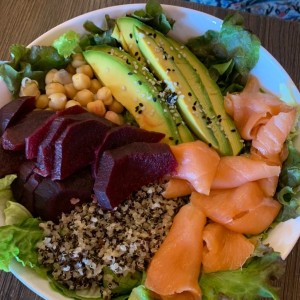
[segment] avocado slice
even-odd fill
[[[221,152],[217,138],[217,134],[211,124],[204,108],[200,103],[192,88],[179,67],[175,62],[175,58],[167,53],[164,49],[165,43],[163,45],[156,43],[157,34],[156,38],[150,36],[137,27],[134,27],[134,32],[135,38],[138,42],[139,47],[144,56],[146,57],[150,67],[160,79],[164,81],[172,92],[174,92],[178,95],[176,102],[178,108],[184,120],[192,130],[196,136],[211,145],[212,147]]]
[[[121,49],[113,47],[106,45],[93,46],[95,47],[89,48],[92,49],[102,51],[120,58],[124,60],[128,64],[134,66],[135,70],[136,70],[141,74],[143,74],[152,86],[152,88],[160,97],[161,104],[163,109],[171,114],[177,129],[180,138],[178,142],[189,142],[194,141],[194,137],[192,133],[183,120],[175,104],[173,104],[171,100],[173,95],[163,92],[160,83],[150,71],[129,54]]]
[[[152,84],[147,80],[145,76],[137,71],[134,66],[127,63],[122,59],[112,55],[104,51],[94,50],[93,49],[84,51],[84,56],[87,62],[90,64],[100,81],[111,90],[113,96],[117,100],[131,113],[141,128],[146,130],[160,132],[165,134],[163,141],[169,144],[176,144],[181,142],[175,123],[169,111],[163,108],[156,90],[154,89]]]
[[[157,296],[154,293],[147,289],[144,285],[140,285],[133,289],[130,295],[129,296],[128,300],[157,300],[161,298]]]
[[[219,88],[216,83],[211,77],[208,70],[190,50],[185,46],[181,44],[175,40],[171,38],[167,37],[167,39],[174,48],[178,50],[180,54],[186,58],[190,65],[192,65],[195,71],[200,78],[207,92],[207,94],[210,99],[211,104],[219,122],[223,129],[226,137],[228,139],[232,149],[232,155],[236,155],[240,152],[244,145],[239,133],[236,128],[234,123],[230,116],[226,113],[224,105],[224,99],[222,94]]]
[[[135,52],[141,45],[137,43],[137,39],[131,38],[130,32],[136,27],[143,30],[149,36],[155,39],[155,42],[164,49],[167,55],[170,55],[186,79],[199,101],[208,121],[207,125],[211,128],[219,146],[217,149],[222,155],[237,155],[243,147],[243,143],[237,130],[232,120],[225,111],[222,95],[219,88],[211,78],[205,66],[183,45],[169,37],[167,37],[136,19],[128,17],[120,17],[116,22],[121,33],[126,33],[125,39],[129,46],[128,51],[133,55],[132,48]]]

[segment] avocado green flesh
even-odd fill
[[[232,155],[236,155],[240,152],[243,147],[243,143],[241,138],[232,119],[228,115],[225,110],[223,96],[215,81],[211,78],[207,69],[189,49],[173,39],[167,37],[168,40],[172,45],[175,49],[179,49],[180,54],[186,58],[190,65],[192,65],[195,71],[198,75],[203,84],[203,86],[206,90],[211,103],[213,109],[216,115],[219,115],[220,124],[222,127],[227,138],[228,139],[232,149]]]
[[[128,19],[132,19],[132,22],[138,25],[139,24],[144,24],[139,21],[139,20],[132,18],[125,17],[121,17],[117,19],[116,20],[116,28],[117,34],[113,35],[121,44],[124,49],[131,54],[134,58],[138,60],[141,64],[146,65],[146,61],[139,48],[134,38],[133,33],[133,28],[131,24],[128,24]]]
[[[151,291],[147,289],[142,285],[140,285],[132,290],[131,294],[129,296],[128,300],[152,300],[157,299]]]
[[[107,45],[102,45],[98,46],[95,46],[91,49],[102,51],[106,51],[105,52],[120,58],[124,60],[128,64],[133,66],[138,73],[143,74],[152,86],[152,88],[158,96],[161,90],[159,84],[157,80],[149,70],[141,64],[129,54],[117,48],[112,47]],[[174,126],[177,128],[177,132],[178,133],[174,132],[174,138],[178,140],[179,143],[184,142],[189,142],[194,140],[193,134],[191,133],[189,129],[186,125],[178,111],[175,105],[170,105],[166,103],[166,100],[159,98],[161,101],[162,108],[170,113],[174,122]],[[176,131],[176,129],[173,130]]]
[[[209,144],[215,149],[219,150],[219,145],[212,130],[210,128],[207,123],[207,117],[198,101],[196,96],[189,84],[175,63],[174,60],[165,53],[163,48],[156,43],[155,39],[145,33],[136,27],[134,27],[134,34],[142,53],[146,57],[149,64],[158,77],[166,83],[171,90],[179,95],[177,101],[177,106],[183,118],[197,136]]]
[[[113,96],[117,100],[131,113],[141,128],[146,130],[160,132],[165,134],[164,142],[171,144],[177,144],[179,137],[177,129],[172,117],[167,111],[162,108],[161,104],[158,100],[158,95],[144,76],[136,71],[133,66],[127,64],[122,59],[102,51],[92,50],[88,50],[83,53],[86,61],[90,64],[100,81],[111,90]]]

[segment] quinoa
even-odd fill
[[[51,269],[53,278],[73,290],[79,290],[99,286],[102,295],[106,300],[111,298],[111,287],[116,287],[111,275],[112,282],[105,289],[103,283],[105,267],[118,276],[123,276],[145,271],[151,259],[162,243],[169,231],[174,217],[178,211],[186,202],[184,198],[166,199],[161,195],[164,189],[164,184],[152,184],[141,188],[138,192],[132,194],[130,198],[125,201],[112,211],[105,211],[95,201],[78,206],[68,215],[63,214],[57,224],[50,221],[40,224],[44,231],[44,239],[38,244],[38,252],[39,262]]]

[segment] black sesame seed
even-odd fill
[[[157,36],[156,32],[155,34],[154,32],[153,37],[156,38]]]
[[[231,132],[236,132],[236,129],[231,129]]]
[[[135,56],[137,56],[139,54],[137,50],[134,55]]]
[[[209,145],[207,146],[212,147],[212,144],[210,143],[207,144]]]
[[[141,85],[142,85],[142,83],[139,79],[138,84]]]
[[[133,75],[133,72],[128,72],[128,75]]]
[[[192,96],[192,93],[190,92],[188,92],[188,96]]]
[[[193,105],[192,107],[193,111],[196,111],[196,107]]]
[[[129,36],[132,40],[133,37],[132,32],[131,34],[130,32]]]

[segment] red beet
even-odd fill
[[[152,143],[136,142],[114,149],[105,151],[101,158],[99,166],[99,171],[95,180],[94,191],[100,206],[106,209],[112,209],[128,198],[132,192],[136,191],[143,186],[158,180],[164,176],[175,171],[177,164],[176,160],[167,144],[159,143]]]
[[[90,119],[94,119],[98,120],[98,117],[94,116],[88,112],[84,112],[76,115],[62,115],[55,118],[49,128],[48,132],[38,147],[38,152],[36,160],[37,161],[36,165],[37,167],[36,172],[42,176],[46,177],[46,176],[50,175],[54,167],[55,147],[55,142],[69,125],[79,121]]]
[[[37,110],[27,113],[24,118],[14,125],[6,129],[2,137],[2,145],[5,150],[10,150],[14,151],[25,150],[25,138],[26,138],[39,127],[49,118],[55,113],[53,111],[45,110]]]
[[[43,179],[42,180],[34,191],[34,208],[35,216],[41,217],[45,221],[49,220],[56,221],[60,217],[62,213],[69,213],[77,205],[87,202],[92,201],[91,197],[94,181],[91,175],[90,169],[88,168],[80,171],[64,180],[60,181],[53,181],[48,178],[39,177]]]
[[[55,154],[51,176],[52,180],[61,180],[69,176],[75,172],[91,164],[94,160],[94,155],[95,149],[99,146],[107,132],[116,125],[103,118],[91,119],[90,117],[89,119],[77,122],[69,125],[55,142]]]
[[[113,128],[109,131],[107,133],[103,141],[100,145],[95,152],[95,160],[92,166],[93,168],[93,172],[94,176],[96,176],[98,169],[99,162],[101,158],[104,151],[107,150],[112,149],[128,144],[135,142],[144,142],[153,143],[158,142],[162,140],[164,136],[164,134],[156,132],[144,130],[140,128],[127,125],[123,125],[125,126],[120,126]]]
[[[8,127],[13,125],[26,115],[28,113],[35,109],[35,97],[29,96],[25,96],[27,97],[21,97],[17,99],[13,100],[4,106],[0,109],[0,137]]]
[[[0,139],[0,178],[10,174],[16,174],[18,171],[20,166],[26,159],[24,153],[21,151],[16,152],[12,151],[4,150],[1,145],[2,143],[2,139]]]
[[[25,150],[27,159],[33,159],[37,157],[38,152],[38,148],[40,144],[48,133],[50,127],[54,119],[60,116],[72,114],[77,114],[85,112],[85,110],[80,106],[76,105],[66,109],[65,110],[56,112],[53,116],[46,121],[39,127],[29,136],[25,139]]]

